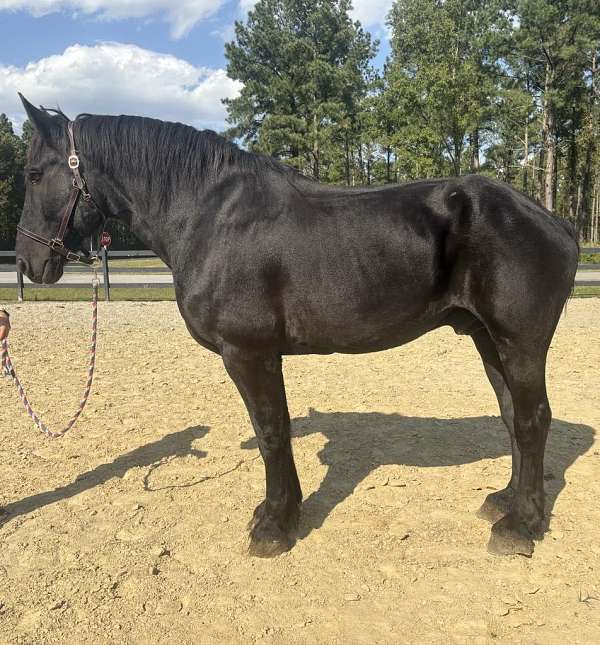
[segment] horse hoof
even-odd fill
[[[510,512],[510,505],[512,500],[512,496],[509,492],[503,491],[498,491],[487,496],[484,502],[476,514],[481,519],[488,521],[493,524],[500,520]]]
[[[259,539],[251,538],[247,553],[252,557],[269,558],[277,557],[290,549],[292,545],[290,539]]]
[[[265,509],[259,505],[251,521],[250,540],[248,551],[249,555],[256,557],[266,558],[275,557],[289,550],[293,545],[294,541],[286,531],[272,518],[266,515]]]
[[[521,555],[527,557],[532,557],[534,550],[534,543],[530,536],[525,534],[517,527],[517,523],[510,514],[504,517],[495,523],[492,527],[490,538],[488,544],[488,550],[491,554],[504,556],[509,555]]]
[[[285,532],[279,529],[274,523],[267,521],[255,525],[250,534],[250,543],[248,549],[249,555],[254,557],[269,558],[275,557],[291,549],[293,541]]]

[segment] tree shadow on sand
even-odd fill
[[[192,455],[198,458],[205,458],[207,453],[192,447],[194,440],[204,437],[210,429],[204,426],[196,426],[166,435],[157,441],[141,446],[116,458],[112,462],[105,463],[79,475],[69,484],[10,503],[0,508],[0,527],[4,524],[19,516],[28,514],[50,504],[76,496],[80,493],[102,484],[115,477],[122,477],[131,469],[137,467],[153,466],[165,458]]]
[[[328,470],[318,489],[303,502],[298,538],[306,537],[313,529],[320,527],[334,508],[352,494],[357,485],[381,465],[403,465],[421,467],[455,466],[510,455],[510,443],[506,429],[499,418],[486,416],[454,419],[425,418],[379,413],[321,413],[311,409],[308,416],[294,419],[292,423],[292,436],[299,438],[320,432],[328,441],[318,456]],[[565,473],[578,457],[586,453],[593,444],[595,432],[590,426],[554,419],[548,440],[546,452],[546,515],[550,517],[556,500],[565,485]],[[243,442],[242,448],[257,447],[255,438]],[[480,486],[484,487],[490,482],[482,481]]]

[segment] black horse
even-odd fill
[[[290,443],[290,422],[282,373],[282,354],[373,352],[399,346],[445,324],[472,337],[498,399],[502,416],[511,436],[513,471],[506,489],[487,496],[480,513],[494,522],[489,547],[493,552],[532,554],[533,541],[545,531],[543,457],[551,416],[545,382],[545,361],[550,342],[574,281],[579,249],[572,227],[509,186],[478,176],[418,181],[400,185],[352,189],[320,185],[271,158],[246,152],[212,132],[140,117],[82,115],[71,124],[63,114],[40,110],[22,99],[35,130],[28,156],[26,197],[16,247],[18,264],[33,282],[53,283],[62,276],[66,247],[77,248],[101,228],[105,215],[122,221],[172,269],[178,306],[192,336],[198,343],[219,354],[245,402],[266,468],[266,498],[256,509],[250,525],[252,554],[263,556],[275,555],[291,547],[302,498]],[[66,202],[71,206],[63,242],[43,246],[57,235]],[[72,201],[79,177],[84,177],[84,202]]]

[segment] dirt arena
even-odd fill
[[[490,527],[474,514],[488,492],[503,487],[509,476],[508,437],[499,419],[496,402],[470,339],[444,328],[404,347],[372,355],[285,358],[285,367],[295,455],[305,497],[298,542],[291,552],[270,561],[246,556],[246,524],[264,492],[263,469],[245,410],[219,359],[190,339],[173,303],[114,303],[102,305],[97,379],[89,407],[74,431],[61,441],[48,441],[32,428],[8,379],[0,378],[0,643],[140,644],[271,643],[281,644],[464,643],[600,643],[600,408],[600,299],[571,300],[551,349],[548,368],[550,398],[555,418],[548,445],[546,480],[552,527],[531,558],[496,558],[485,551]],[[75,408],[84,383],[89,304],[29,304],[11,306],[14,328],[11,337],[14,361],[36,405],[54,426]]]

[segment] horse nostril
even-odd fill
[[[19,271],[24,274],[27,274],[28,270],[28,266],[26,261],[22,258],[18,258],[16,263]]]

